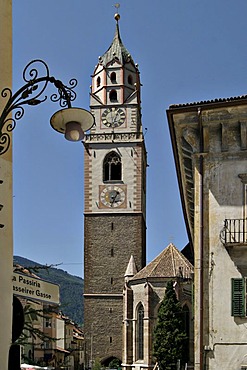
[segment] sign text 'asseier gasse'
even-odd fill
[[[14,272],[13,277],[13,294],[14,294],[47,302],[55,303],[60,304],[59,295],[59,285],[55,284],[39,279],[34,278],[29,276]]]

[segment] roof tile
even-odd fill
[[[166,248],[151,262],[145,267],[136,274],[131,280],[133,280],[151,277],[175,277],[180,276],[184,278],[190,278],[193,271],[193,267],[191,263],[187,259],[171,242]]]

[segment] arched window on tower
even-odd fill
[[[97,79],[97,87],[99,87],[101,83],[101,80],[100,75]]]
[[[137,350],[137,354],[136,352],[137,358],[138,360],[142,360],[144,356],[144,308],[142,304],[140,304],[137,309],[137,326],[136,330],[137,338],[136,336]]]
[[[119,155],[119,154],[114,151],[112,151],[105,156],[103,164],[103,181],[107,182],[108,181],[121,181],[122,179],[122,168],[121,159]]]
[[[114,72],[113,71],[110,75],[111,83],[116,84],[117,82],[116,77],[116,73]]]
[[[132,75],[128,75],[128,84],[133,85],[133,80]]]
[[[117,98],[117,91],[115,90],[111,90],[109,95],[111,103],[112,102],[117,102],[118,101]]]

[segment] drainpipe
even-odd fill
[[[200,215],[200,219],[199,223],[200,225],[199,244],[200,262],[199,266],[200,278],[200,294],[199,298],[200,306],[199,318],[200,336],[199,344],[200,348],[200,370],[203,370],[203,357],[204,359],[203,352],[203,328],[204,330],[203,321],[203,294],[204,286],[203,281],[204,283],[203,270],[203,239],[204,219],[203,214],[204,210],[203,201],[203,183],[204,179],[203,174],[204,167],[203,158],[204,147],[203,138],[203,130],[202,123],[201,108],[198,108],[198,112],[199,136],[200,149],[199,162],[199,166],[200,182],[199,187]]]

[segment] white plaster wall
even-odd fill
[[[98,65],[95,70],[95,73],[93,78],[92,79],[92,93],[96,93],[97,97],[104,103],[105,95],[105,90],[101,87],[105,86],[106,74],[105,69],[100,65]],[[97,105],[100,103],[91,98],[90,105]],[[99,76],[100,78],[100,84],[101,85],[97,86],[97,80]]]
[[[209,328],[209,346],[213,350],[207,354],[210,364],[210,369],[222,369],[227,370],[240,369],[241,362],[244,355],[247,354],[247,346],[243,345],[246,341],[247,335],[247,318],[235,318],[231,316],[231,278],[236,278],[241,277],[241,274],[227,250],[220,240],[220,231],[222,230],[224,219],[235,219],[243,217],[244,200],[243,197],[243,185],[238,175],[247,172],[246,160],[242,160],[233,156],[229,159],[223,154],[207,167],[205,181],[210,189],[208,193],[209,216],[208,225],[209,265],[208,269],[209,279],[208,308]],[[241,249],[242,258],[247,262],[247,251],[242,245],[235,247]]]
[[[125,209],[121,208],[112,208],[114,209],[107,208],[107,213],[114,212],[112,213],[120,212],[133,211],[135,210],[134,195],[134,191],[136,187],[134,175],[136,172],[136,166],[135,157],[131,155],[131,150],[133,151],[134,144],[129,145],[127,144],[113,144],[110,148],[109,144],[97,146],[97,150],[92,149],[92,184],[104,185],[103,180],[103,161],[106,154],[113,150],[120,154],[122,162],[122,176],[123,184],[127,184],[127,206]],[[99,203],[99,186],[93,186],[92,191],[92,212],[105,212],[105,209],[101,209],[98,207]],[[131,202],[131,208],[129,202]]]
[[[110,68],[107,69],[106,78],[106,82],[108,86],[115,86],[116,84],[121,85],[123,84],[123,70],[121,66],[117,63],[116,62],[112,64]],[[114,72],[116,73],[116,83],[112,83],[111,78],[111,73]]]
[[[56,347],[61,347],[59,348],[65,349],[65,325],[64,320],[57,318],[56,319],[56,339],[57,337],[56,343]]]
[[[116,132],[114,133],[132,132],[136,132],[137,130],[137,116],[138,112],[136,104],[132,104],[127,106],[122,106],[118,105],[115,109],[120,108],[125,112],[126,118],[122,125],[116,128],[108,127],[103,124],[102,121],[101,117],[103,112],[107,109],[106,107],[90,109],[95,118],[95,125],[90,131],[90,133],[109,133]]]

